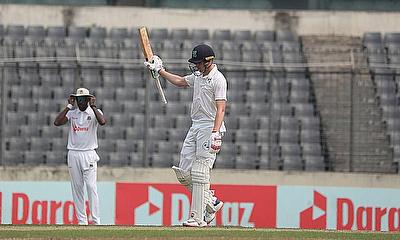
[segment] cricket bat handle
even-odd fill
[[[165,104],[167,104],[167,100],[163,90],[160,82],[159,77],[155,77],[157,78],[154,78],[156,85],[156,86],[161,97],[162,102]]]

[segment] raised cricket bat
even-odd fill
[[[148,61],[153,55],[153,53],[148,35],[146,27],[141,27],[138,29],[139,33],[140,41],[142,47],[144,58],[145,56],[146,61]],[[159,77],[156,77],[152,74],[156,84],[156,86],[161,97],[162,102],[165,104],[167,104],[167,100],[165,96],[164,92],[160,83]]]

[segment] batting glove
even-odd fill
[[[218,153],[220,151],[222,143],[222,135],[218,132],[212,132],[211,137],[210,135],[209,146],[209,152],[212,153]]]
[[[161,59],[161,58],[156,55],[152,55],[154,56],[148,61],[144,62],[145,66],[148,67],[151,71],[153,78],[155,78],[159,77],[159,71],[163,69],[164,69],[162,60]]]

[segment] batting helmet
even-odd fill
[[[192,51],[192,55],[188,62],[196,64],[197,63],[199,63],[205,60],[205,61],[209,61],[215,58],[215,56],[214,52],[211,47],[205,44],[201,44],[194,47],[194,49]]]

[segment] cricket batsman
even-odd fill
[[[160,75],[174,85],[180,87],[194,87],[193,101],[191,107],[191,113],[192,125],[187,134],[182,147],[180,157],[179,167],[173,167],[178,180],[182,184],[191,192],[192,198],[190,214],[190,218],[182,224],[183,226],[196,227],[203,227],[208,225],[215,217],[216,212],[222,208],[223,202],[216,198],[210,189],[210,174],[217,154],[221,148],[223,133],[226,131],[224,123],[225,108],[227,99],[227,82],[223,74],[218,70],[217,65],[213,62],[215,57],[213,49],[209,46],[205,44],[201,44],[193,48],[191,53],[191,57],[188,61],[191,74],[186,76],[180,76],[166,71],[160,58],[155,55],[149,61],[144,63],[153,73]]]

